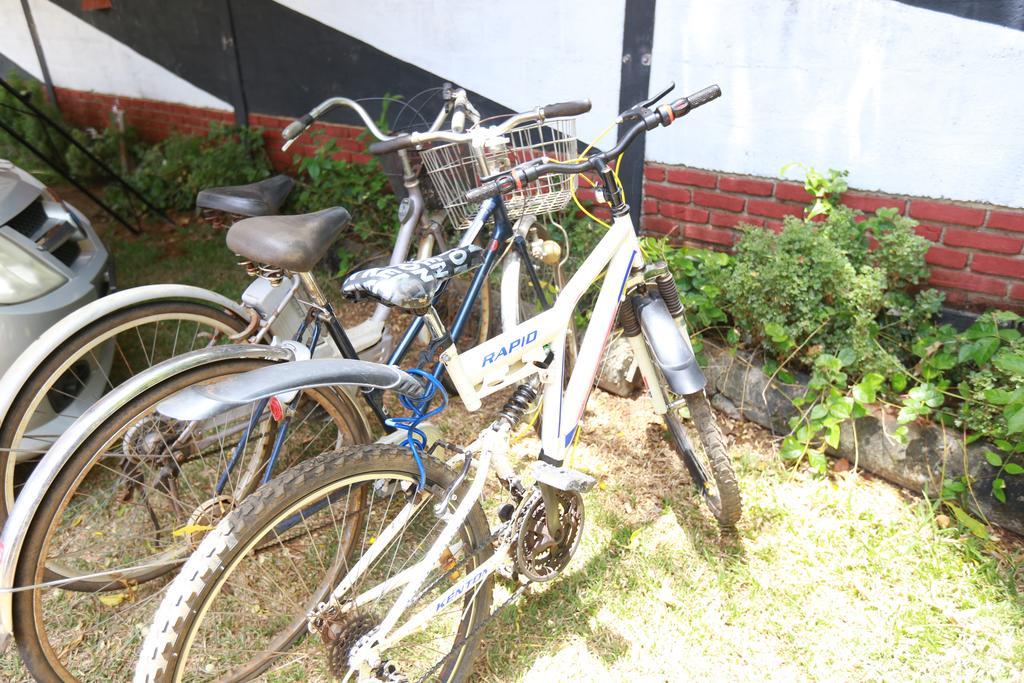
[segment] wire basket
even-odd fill
[[[440,197],[447,216],[455,229],[462,229],[468,226],[478,210],[478,204],[466,202],[465,193],[479,185],[479,179],[507,170],[519,164],[536,159],[568,161],[577,157],[577,142],[574,118],[562,118],[523,126],[485,141],[481,147],[465,143],[449,143],[422,150],[420,154],[433,188]],[[527,214],[538,215],[558,211],[569,202],[578,182],[578,175],[551,174],[544,176],[522,188],[503,195],[508,217],[513,220]]]

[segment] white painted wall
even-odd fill
[[[233,109],[230,104],[197,87],[47,0],[31,0],[30,5],[53,82],[59,87],[180,103],[195,106],[227,110]],[[24,70],[41,80],[42,75],[21,5],[20,0],[0,0],[0,51]]]
[[[903,5],[891,0],[658,0],[650,89],[675,79],[679,95],[717,81],[726,95],[671,130],[657,130],[647,139],[649,160],[772,177],[790,162],[849,169],[853,185],[860,188],[1024,207],[1024,32]],[[592,140],[617,113],[624,0],[497,3],[463,0],[276,0],[286,6],[517,110],[555,101],[591,97],[595,109],[580,121],[580,137]],[[227,109],[230,105],[180,78],[46,0],[31,0],[54,81],[60,86]],[[32,74],[40,73],[18,0],[0,0],[0,51]]]
[[[492,2],[467,0],[275,0],[281,4],[369,44],[393,56],[448,79],[512,109],[525,110],[553,102],[589,98],[594,102],[592,112],[579,121],[578,134],[588,140],[599,134],[617,114],[622,33],[626,0],[600,0],[560,2],[525,0],[514,2]]]
[[[684,94],[715,81],[723,87],[723,98],[685,119],[682,128],[656,132],[647,140],[649,160],[772,177],[789,162],[848,169],[853,186],[895,193],[980,201],[1024,207],[1024,32],[908,6],[887,0],[661,0],[657,5],[651,88],[673,79]]]

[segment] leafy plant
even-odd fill
[[[191,209],[200,190],[210,187],[248,183],[267,177],[271,171],[260,130],[256,128],[237,127],[215,122],[211,124],[205,136],[193,136],[175,133],[159,143],[141,151],[137,168],[128,178],[132,184],[159,206],[181,210]],[[117,209],[130,210],[134,205],[121,187],[112,186],[106,191],[106,197]]]
[[[317,130],[314,134],[318,145],[315,152],[307,157],[295,156],[294,160],[298,173],[298,188],[291,196],[289,208],[296,213],[316,211],[335,206],[342,206],[349,210],[353,218],[352,229],[361,240],[372,246],[381,247],[390,245],[397,226],[398,201],[392,191],[387,177],[377,163],[353,163],[340,158],[341,151],[334,139]]]
[[[3,78],[19,93],[20,97],[15,96],[5,89],[0,89],[0,115],[6,123],[31,145],[59,164],[64,162],[64,156],[68,147],[66,139],[50,130],[45,123],[33,114],[20,98],[26,98],[35,106],[60,125],[67,126],[59,111],[44,95],[42,84],[32,79],[24,78],[12,71]],[[0,157],[5,158],[48,181],[56,177],[52,170],[37,157],[5,132],[0,130]]]
[[[848,171],[844,170],[830,169],[827,175],[821,173],[812,167],[806,167],[802,164],[787,164],[780,172],[783,177],[790,168],[798,167],[805,169],[805,179],[804,186],[806,191],[815,197],[815,201],[805,214],[808,221],[820,215],[830,214],[840,203],[842,193],[848,189],[848,185],[845,179],[848,175]]]
[[[791,462],[807,462],[816,472],[826,470],[825,450],[839,447],[842,421],[866,415],[871,408],[886,404],[896,411],[898,426],[890,436],[905,439],[911,421],[933,419],[967,433],[968,441],[986,437],[994,446],[985,456],[995,471],[991,495],[1005,501],[1006,477],[1024,473],[1024,339],[1018,329],[1023,318],[1007,311],[989,311],[963,332],[934,322],[945,297],[933,289],[916,290],[929,274],[924,258],[929,243],[914,233],[915,222],[886,207],[869,217],[840,204],[846,173],[832,170],[827,177],[810,169],[805,186],[819,200],[806,219],[787,218],[780,236],[748,226],[737,245],[735,256],[645,243],[645,250],[667,261],[675,274],[693,329],[713,331],[729,344],[765,353],[764,371],[784,382],[796,381],[790,370],[805,370],[810,377],[806,393],[793,401],[799,410],[781,447],[782,457]],[[970,528],[964,494],[972,484],[971,480],[947,481],[942,499],[966,528]]]

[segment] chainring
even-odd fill
[[[557,538],[551,535],[548,530],[544,500],[539,490],[535,490],[526,505],[520,518],[521,522],[515,544],[515,559],[517,571],[531,581],[542,582],[555,578],[569,563],[579,546],[584,519],[584,503],[580,493],[568,491],[553,491],[559,505],[560,532]]]

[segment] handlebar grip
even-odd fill
[[[500,194],[501,189],[497,181],[492,180],[484,183],[478,187],[470,190],[466,192],[465,197],[466,201],[470,203],[477,203]]]
[[[694,109],[722,96],[721,88],[717,85],[711,85],[685,98],[690,102],[690,108]]]
[[[410,134],[403,134],[388,140],[375,142],[369,145],[368,149],[369,153],[376,155],[381,155],[413,147],[417,144],[412,141]]]
[[[680,117],[701,106],[721,96],[722,92],[718,85],[711,85],[689,96],[681,98],[670,105],[676,117]]]
[[[287,126],[282,132],[282,137],[286,140],[290,140],[295,138],[299,135],[309,126],[313,123],[314,119],[311,115],[307,113]]]
[[[589,112],[592,106],[589,99],[582,100],[563,102],[546,105],[540,109],[541,118],[550,118],[574,116]]]

